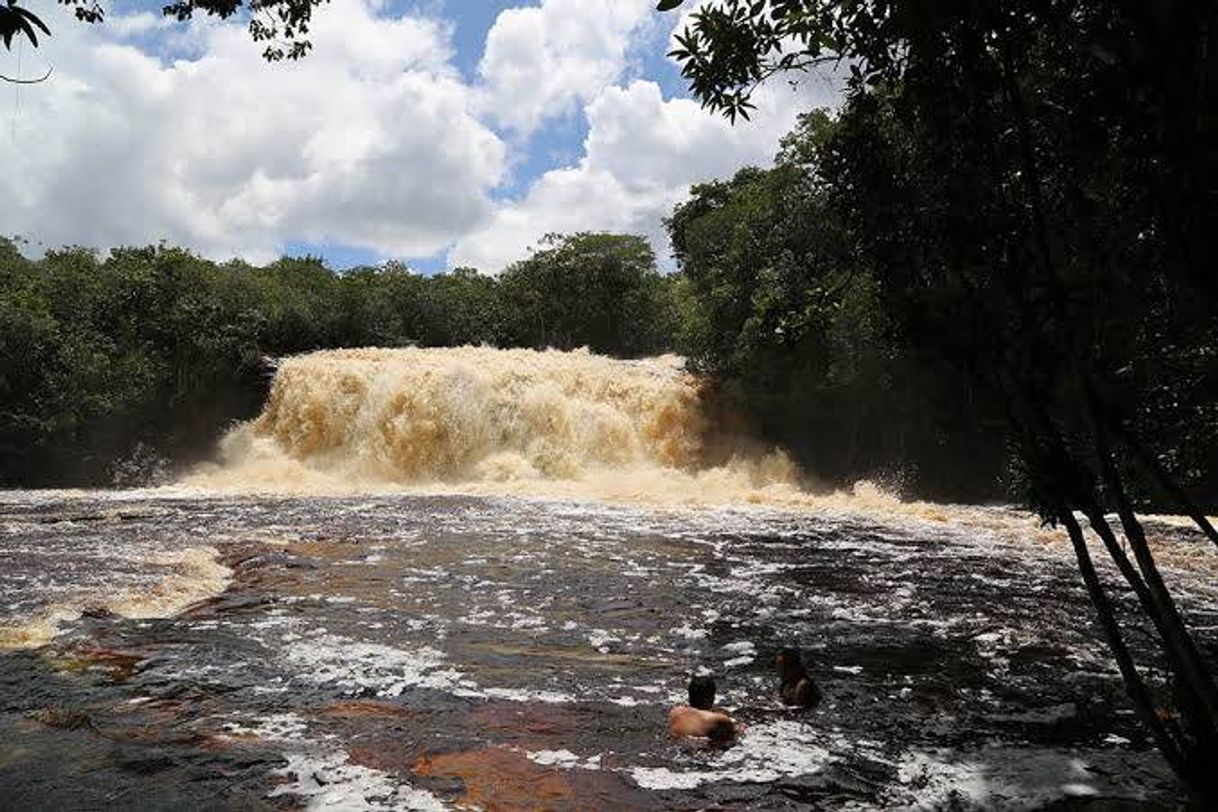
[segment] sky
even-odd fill
[[[242,258],[259,264],[283,255],[320,255],[336,269],[397,259],[426,274],[467,265],[492,274],[525,255],[545,234],[601,230],[645,235],[665,265],[669,250],[661,221],[696,183],[728,176],[744,165],[767,165],[801,111],[835,103],[838,88],[824,75],[762,87],[753,121],[731,124],[693,102],[666,52],[697,0],[665,15],[654,11],[655,0],[332,0],[315,12],[312,54],[297,63],[266,64],[241,23],[167,21],[156,12],[162,4],[119,0],[98,27],[76,23],[60,5],[30,4],[54,32],[36,51],[26,43],[0,55],[0,73],[29,77],[53,70],[50,80],[34,86],[0,85],[0,234],[24,238],[33,252],[72,244],[100,248],[167,241],[214,259]]]

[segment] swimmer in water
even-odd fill
[[[671,734],[677,736],[708,738],[713,741],[729,741],[744,729],[723,710],[714,707],[716,688],[713,678],[706,676],[694,676],[689,683],[689,704],[675,706],[669,712],[668,729]]]
[[[784,704],[809,708],[817,706],[823,697],[820,689],[806,672],[800,652],[796,649],[787,647],[782,649],[778,654],[776,660],[779,677],[779,693]]]

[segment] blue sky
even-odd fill
[[[264,65],[242,26],[205,21],[172,25],[134,1],[112,6],[104,26],[81,26],[56,9],[51,42],[25,57],[24,69],[55,68],[51,83],[23,90],[0,145],[0,160],[24,170],[0,180],[10,204],[3,229],[47,246],[78,244],[100,248],[166,240],[214,257],[265,261],[283,253],[321,255],[336,269],[394,259],[427,273],[466,263],[492,273],[525,254],[543,233],[601,229],[644,234],[662,256],[668,252],[660,221],[695,183],[730,174],[745,164],[766,164],[799,111],[834,100],[834,89],[824,80],[765,89],[755,121],[734,127],[693,104],[665,51],[683,12],[656,14],[651,0],[334,0],[319,10],[313,29],[314,52],[299,65]],[[12,73],[15,53],[0,57],[0,68]]]

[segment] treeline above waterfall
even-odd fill
[[[530,254],[495,276],[466,267],[426,277],[397,262],[336,272],[318,258],[285,258],[260,267],[238,261],[218,263],[166,245],[98,252],[78,247],[49,251],[40,259],[27,259],[16,242],[0,240],[0,483],[11,486],[141,483],[210,455],[226,426],[258,414],[277,358],[324,348],[479,345],[589,350],[626,359],[676,352],[724,403],[723,414],[743,415],[759,440],[784,446],[813,480],[828,486],[868,478],[920,497],[961,500],[1004,499],[1018,475],[1008,471],[1003,403],[976,389],[967,371],[928,359],[903,333],[880,292],[884,280],[853,251],[841,216],[816,174],[815,153],[839,124],[826,113],[814,112],[785,141],[772,169],[744,169],[732,178],[695,186],[667,221],[676,271],[662,274],[648,241],[639,236],[591,233],[548,237]],[[1212,376],[1180,376],[1147,416],[1173,470],[1210,502],[1216,451]]]

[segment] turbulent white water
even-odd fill
[[[199,467],[180,483],[188,488],[232,494],[350,495],[371,494],[452,494],[541,497],[694,508],[751,504],[815,513],[846,513],[898,524],[915,521],[967,527],[1039,543],[1060,543],[1060,534],[1041,528],[1033,516],[1015,511],[906,500],[868,481],[838,492],[812,489],[799,469],[781,449],[763,447],[740,429],[739,421],[708,395],[703,381],[687,372],[676,355],[625,362],[588,353],[462,347],[431,349],[365,349],[322,351],[289,358],[279,366],[267,403],[257,419],[237,426],[223,439],[218,461]]]
[[[238,427],[223,440],[220,465],[207,466],[187,479],[187,484],[219,489],[343,493],[427,488],[482,493],[547,495],[671,502],[791,501],[801,499],[800,473],[781,451],[762,452],[744,438],[731,435],[708,413],[698,379],[686,373],[675,356],[624,362],[587,353],[463,347],[450,349],[375,349],[324,351],[287,359],[279,369],[265,409],[255,421]]]
[[[199,467],[180,483],[188,489],[231,494],[356,495],[379,494],[521,496],[650,505],[668,508],[699,508],[751,504],[817,514],[850,514],[896,525],[922,521],[996,534],[1028,544],[1061,544],[1063,534],[1042,527],[1033,515],[1014,510],[907,500],[868,481],[837,491],[814,489],[782,449],[763,447],[744,432],[738,419],[710,396],[703,380],[685,371],[683,360],[675,356],[626,361],[578,352],[463,347],[428,349],[362,349],[322,351],[289,358],[280,365],[261,416],[234,428],[222,441],[218,461]],[[1161,555],[1200,567],[1213,567],[1211,556],[1194,545],[1157,545],[1163,533],[1151,531]],[[1155,517],[1166,530],[1174,523],[1171,517]]]
[[[819,516],[850,515],[897,526],[916,523],[997,535],[1026,544],[1061,544],[1060,534],[1040,527],[1032,516],[1014,510],[908,501],[866,482],[846,491],[818,492],[808,489],[798,469],[780,450],[762,448],[731,427],[733,420],[707,398],[702,383],[674,356],[626,362],[578,352],[511,350],[466,347],[449,349],[367,349],[318,352],[287,359],[281,364],[264,410],[256,420],[237,426],[223,440],[219,459],[194,471],[179,485],[157,491],[174,499],[206,498],[219,492],[227,496],[325,496],[462,494],[617,502],[686,510],[752,504]],[[41,528],[9,526],[10,553],[27,564],[8,574],[11,588],[23,595],[0,618],[0,648],[41,645],[51,638],[62,623],[92,609],[132,618],[166,616],[226,587],[227,575],[207,543],[208,529],[179,539],[125,537],[121,494],[113,493],[95,516],[40,515]],[[1158,545],[1161,555],[1196,569],[1214,569],[1213,557],[1195,545]],[[71,550],[55,546],[61,524],[85,523]],[[49,491],[36,500],[53,508],[57,497]]]
[[[9,492],[0,496],[0,591],[0,649],[36,647],[52,640],[63,623],[79,619],[84,612],[100,612],[133,619],[166,617],[176,614],[192,604],[223,591],[229,583],[229,570],[217,561],[218,551],[189,530],[166,535],[133,529],[133,520],[155,520],[158,515],[124,509],[125,500],[90,499],[88,509],[79,509],[77,492]]]

